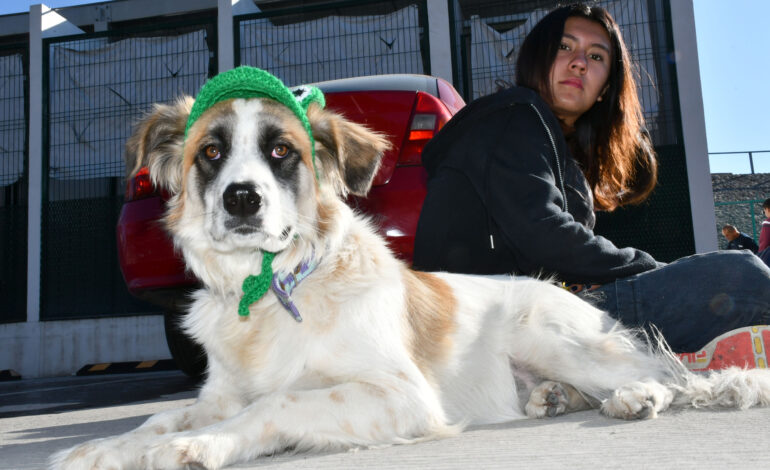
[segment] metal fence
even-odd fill
[[[124,194],[124,171],[123,147],[135,120],[155,103],[169,101],[183,94],[195,94],[215,68],[216,32],[213,20],[156,24],[140,29],[128,29],[44,40],[44,81],[44,178],[42,199],[41,296],[40,317],[44,320],[124,315],[157,311],[157,308],[139,302],[128,294],[117,264],[115,229]]]
[[[234,18],[236,62],[268,70],[290,86],[326,80],[376,74],[407,73],[430,74],[426,0],[405,0],[397,1],[365,0],[351,1],[347,0],[307,6],[269,10],[269,4],[261,5],[263,12]]]
[[[44,142],[41,251],[41,318],[45,320],[150,313],[158,309],[132,299],[126,290],[117,262],[114,230],[125,190],[123,148],[133,121],[153,103],[170,100],[183,93],[194,94],[207,77],[216,73],[216,37],[215,14],[178,20],[161,19],[142,27],[114,25],[112,31],[44,40]],[[430,73],[427,0],[345,0],[287,8],[280,2],[260,4],[263,12],[234,18],[235,62],[268,69],[290,85],[361,75],[388,73]],[[694,252],[686,168],[681,135],[674,63],[667,56],[672,47],[670,13],[665,0],[605,0],[597,3],[608,8],[618,20],[641,73],[639,90],[661,165],[659,187],[646,205],[599,216],[596,230],[622,246],[631,245],[647,250],[660,260],[670,260]],[[513,82],[515,57],[524,36],[536,21],[557,4],[557,0],[448,0],[455,84],[468,101]],[[26,118],[16,111],[24,109],[25,93],[0,89],[0,156],[0,224],[11,229],[0,231],[2,271],[0,293],[14,292],[15,300],[0,307],[0,321],[23,321],[25,312],[26,250]],[[22,135],[9,145],[9,135]],[[15,56],[0,50],[0,58]]]
[[[27,246],[27,225],[28,167],[26,159],[28,142],[27,136],[28,71],[28,49],[26,44],[0,46],[0,300],[0,323],[24,321],[26,316]]]
[[[657,150],[660,165],[658,189],[643,206],[620,209],[610,214],[598,213],[596,232],[606,236],[620,246],[634,246],[648,251],[658,259],[668,261],[695,252],[685,158],[680,126],[675,66],[669,55],[673,45],[668,1],[660,0],[602,0],[595,3],[607,9],[618,23],[638,73],[638,91],[644,110],[647,126]],[[515,61],[526,34],[553,8],[566,2],[555,0],[451,0],[450,14],[454,19],[452,26],[452,43],[455,87],[469,100],[491,93],[515,83]]]

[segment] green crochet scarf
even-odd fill
[[[302,123],[309,136],[312,158],[316,179],[320,180],[315,159],[315,143],[307,114],[307,109],[311,103],[316,103],[323,108],[326,104],[323,94],[318,88],[310,86],[286,87],[281,80],[268,72],[258,68],[247,66],[241,66],[222,73],[207,81],[202,87],[192,107],[185,130],[185,140],[189,130],[201,115],[217,103],[225,100],[237,98],[268,98],[276,101],[289,108]],[[270,287],[273,277],[272,262],[276,253],[262,251],[263,258],[260,275],[249,275],[244,281],[242,287],[244,294],[239,304],[238,312],[239,316],[249,316],[249,306],[262,298]]]

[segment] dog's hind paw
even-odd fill
[[[635,382],[615,390],[610,398],[606,399],[601,406],[601,411],[607,416],[629,420],[636,419],[651,419],[656,418],[659,412],[667,408],[673,398],[673,392],[663,385],[657,382]]]
[[[562,384],[550,381],[544,381],[532,390],[529,400],[525,407],[527,415],[532,418],[555,417],[565,412],[569,403],[568,392]]]

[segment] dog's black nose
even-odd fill
[[[225,210],[230,214],[234,216],[245,217],[251,216],[257,213],[261,206],[261,197],[252,185],[241,183],[233,183],[228,186],[224,192],[223,197],[223,202]]]

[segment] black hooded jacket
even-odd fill
[[[607,239],[592,234],[595,218],[592,193],[579,166],[570,153],[558,120],[538,94],[527,88],[513,87],[474,101],[461,110],[426,146],[422,158],[429,175],[428,190],[417,228],[414,255],[414,268],[423,270],[483,274],[556,275],[560,280],[575,283],[605,283],[655,268],[657,264],[650,254],[631,248],[618,248]]]

